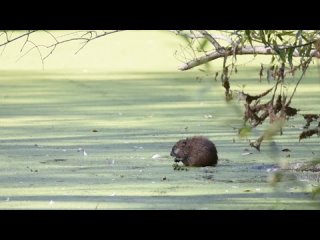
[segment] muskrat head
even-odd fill
[[[171,156],[175,157],[174,161],[177,162],[182,161],[186,156],[187,155],[185,149],[187,142],[186,140],[181,140],[177,142],[173,147],[170,154]]]

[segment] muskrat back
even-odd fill
[[[218,163],[218,159],[217,150],[215,144],[207,138],[202,136],[194,136],[194,137],[183,139],[178,141],[173,147],[170,155],[175,157],[175,162],[181,161],[184,165],[189,166],[196,166],[200,167],[209,166],[214,166]]]

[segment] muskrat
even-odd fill
[[[195,166],[199,167],[210,166],[214,166],[217,164],[218,160],[217,150],[214,143],[208,139],[202,136],[194,136],[194,137],[183,139],[178,141],[173,147],[170,155],[175,157],[175,162],[182,161],[185,166]]]

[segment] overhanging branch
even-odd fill
[[[28,38],[31,34],[38,31],[39,30],[29,30],[31,31],[27,31],[27,32],[20,35],[14,38],[10,39],[8,38],[7,33],[6,31],[2,32],[7,36],[5,41],[1,43],[0,42],[0,47],[4,46],[10,43],[11,42],[15,41],[21,38],[26,37]]]
[[[227,56],[231,56],[234,54],[233,50],[224,50],[226,51],[221,51],[217,52],[215,51],[207,54],[196,59],[194,59],[186,63],[185,63],[179,67],[179,70],[185,71],[213,60]],[[255,54],[262,55],[275,55],[276,53],[275,51],[268,47],[261,46],[251,47],[246,47],[238,48],[236,52],[236,55],[251,55]],[[311,58],[312,57],[320,57],[320,52],[316,50],[312,50],[310,53]],[[300,57],[299,53],[294,51],[293,56],[296,57]]]
[[[25,39],[20,50],[21,53],[25,48],[28,43],[32,46],[24,53],[20,56],[18,60],[22,58],[32,51],[36,49],[39,53],[42,64],[44,64],[44,60],[50,56],[55,50],[58,46],[64,44],[68,42],[81,42],[81,47],[75,52],[78,53],[82,49],[90,42],[96,39],[104,37],[108,35],[116,33],[125,30],[97,31],[79,31],[70,33],[60,36],[56,36],[49,31],[43,30],[30,30],[20,34],[17,32],[19,35],[13,38],[9,37],[7,31],[0,31],[0,37],[2,37],[0,43],[0,47],[5,47],[9,44],[18,40],[25,37]],[[37,40],[31,40],[30,38],[31,34],[33,34],[36,32],[43,32],[49,35],[51,39],[51,41],[45,44],[39,44]],[[42,52],[43,49],[48,49],[49,53]],[[82,33],[82,35],[77,36]],[[60,38],[64,37],[64,39]]]

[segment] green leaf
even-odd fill
[[[265,34],[263,30],[260,30],[259,32],[261,40],[265,45],[269,45],[267,41],[266,42]]]
[[[318,195],[320,194],[320,187],[315,188],[312,192],[312,197],[313,199]]]
[[[270,31],[267,35],[268,42],[270,42],[271,37],[271,33]]]
[[[301,34],[301,37],[307,42],[310,40],[305,37],[305,36]]]
[[[186,42],[189,44],[191,43],[191,39],[188,37],[184,35],[177,35],[179,36]]]
[[[251,35],[251,31],[249,30],[245,30],[245,34],[251,46],[253,47]]]
[[[203,50],[208,43],[209,42],[208,39],[204,39],[200,44],[199,48],[202,50]]]
[[[279,52],[278,53],[280,58],[283,63],[287,62],[286,61],[286,53],[284,49],[279,49]]]
[[[275,56],[273,55],[272,54],[271,63],[274,63],[275,59]]]
[[[288,36],[295,36],[295,32],[297,31],[282,31],[282,34],[280,35],[285,36],[283,35]]]
[[[279,35],[278,33],[277,37],[282,41],[283,41],[283,39],[280,33]]]
[[[276,40],[273,40],[273,48],[277,54],[280,58],[282,62],[286,62],[286,53],[284,49],[281,49],[279,48],[277,43]]]
[[[287,58],[288,56],[288,61],[290,65],[291,69],[293,66],[292,60],[293,56],[293,53],[295,49],[294,47],[290,48],[288,50],[288,54]]]
[[[247,137],[251,134],[252,130],[252,128],[248,126],[245,126],[239,129],[239,136],[242,138]]]
[[[306,51],[305,56],[310,56],[311,48],[312,50],[312,45],[311,44],[307,46],[307,50]]]

